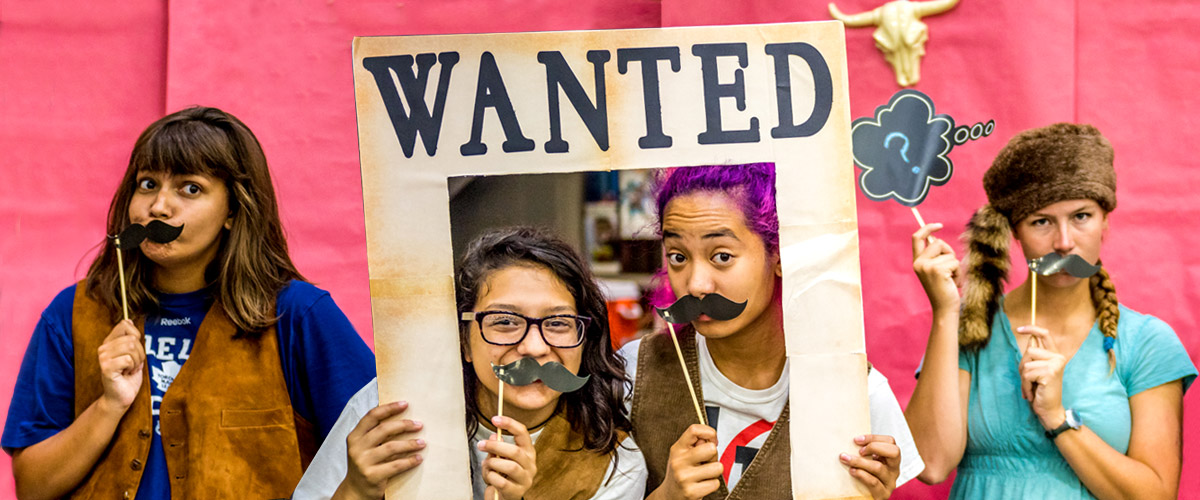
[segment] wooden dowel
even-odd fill
[[[683,371],[689,392],[697,415],[700,423],[707,425],[706,419],[700,407],[688,369],[685,361],[676,335],[672,323],[668,321],[667,323],[674,346]]]
[[[115,240],[115,244],[118,263],[119,276],[121,295],[123,318],[128,321],[129,317],[127,299],[127,292],[123,261],[123,251],[119,236]]]

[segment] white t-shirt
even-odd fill
[[[293,495],[293,500],[329,499],[346,476],[347,470],[346,438],[367,412],[379,405],[377,379],[373,379],[350,399],[299,483]],[[617,448],[615,460],[610,463],[605,475],[605,480],[591,500],[642,500],[648,473],[643,456],[631,437],[627,437]],[[476,444],[491,437],[494,433],[481,425],[470,441],[472,466],[474,470],[481,470],[480,463],[487,455],[477,449]],[[475,500],[485,500],[483,494],[486,486],[481,477],[471,477]],[[531,433],[531,438],[536,442],[541,430]],[[504,435],[503,439],[512,443],[512,436]]]
[[[790,360],[786,362],[780,379],[768,389],[749,390],[735,384],[718,370],[708,350],[705,338],[696,334],[698,361],[706,413],[709,422],[718,432],[718,459],[723,463],[728,487],[732,490],[764,442],[788,400]],[[923,470],[925,465],[919,455],[902,411],[885,377],[876,369],[871,369],[868,378],[868,390],[872,434],[892,436],[901,450],[901,463],[897,487],[915,477]],[[636,381],[637,361],[640,339],[622,346],[618,353],[625,358],[627,378]],[[631,389],[626,403],[631,405],[633,393]]]

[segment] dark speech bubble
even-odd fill
[[[928,194],[930,186],[941,185],[949,181],[953,171],[953,165],[948,155],[954,146],[954,119],[948,115],[936,113],[932,99],[922,92],[911,90],[903,90],[893,95],[888,104],[877,108],[874,117],[857,118],[852,125],[853,159],[861,170],[859,184],[865,196],[876,201],[891,199],[910,207],[920,204]]]

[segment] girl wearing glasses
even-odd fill
[[[467,432],[470,437],[474,498],[492,500],[497,490],[502,499],[641,499],[645,488],[646,464],[628,434],[631,427],[623,401],[626,381],[624,361],[611,349],[604,298],[585,263],[569,245],[554,237],[530,228],[509,228],[486,233],[469,245],[456,274],[456,296],[459,311]],[[387,480],[420,464],[424,442],[410,437],[422,424],[410,420],[382,421],[405,410],[405,402],[378,405],[377,385],[374,380],[351,399],[292,498],[382,499]],[[561,394],[540,381],[529,385],[504,387],[504,417],[495,417],[500,384],[491,366],[505,365],[530,357],[542,365],[556,361],[574,375],[590,377],[579,390]],[[496,440],[495,429],[503,429],[504,441]]]

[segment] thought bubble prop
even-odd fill
[[[924,201],[932,186],[943,185],[949,181],[953,172],[953,164],[949,156],[954,146],[990,135],[994,128],[994,121],[967,126],[956,126],[953,118],[946,114],[937,114],[932,98],[921,92],[907,88],[894,94],[888,104],[877,108],[873,117],[857,118],[852,124],[853,159],[860,172],[859,185],[864,195],[875,201],[893,200],[912,209],[919,223],[925,225],[915,206]]]

